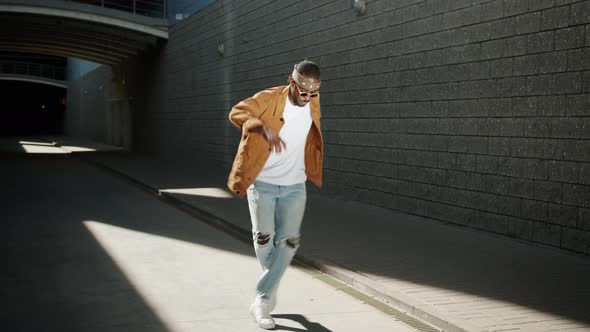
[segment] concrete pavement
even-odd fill
[[[0,235],[0,256],[3,263],[3,272],[0,276],[0,328],[4,331],[81,331],[170,332],[201,331],[259,331],[248,315],[247,310],[254,294],[254,284],[260,270],[251,246],[215,229],[122,179],[66,154],[0,154],[0,183],[4,184],[0,196],[0,219],[4,228]],[[346,294],[336,287],[325,283],[320,275],[311,275],[303,268],[292,268],[287,272],[279,291],[279,304],[275,313],[278,331],[391,331],[410,332],[415,330],[372,307]],[[46,148],[51,151],[57,147],[53,145]]]
[[[317,195],[310,195],[303,230],[302,246],[299,252],[299,258],[346,282],[388,302],[447,331],[590,331],[590,260],[586,257],[569,254],[475,231],[442,224],[425,218],[404,214],[355,202],[346,202]],[[138,156],[115,154],[88,155],[87,159],[145,185],[176,201],[195,207],[247,232],[250,227],[246,202],[232,197],[224,188],[226,175],[218,170],[199,171],[198,165],[180,164]]]
[[[309,197],[299,258],[399,308],[449,331],[590,331],[590,262],[588,258],[444,224],[434,221],[354,202],[346,202],[313,194]],[[178,204],[202,213],[205,218],[233,232],[248,234],[249,222],[246,202],[235,198],[225,190],[226,174],[218,168],[203,169],[200,165],[159,160],[150,157],[116,153],[80,154],[81,158],[112,171]]]

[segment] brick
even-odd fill
[[[588,147],[588,143],[584,141],[576,140],[569,140],[564,143],[564,160],[577,161],[590,162],[590,150]]]
[[[491,60],[490,65],[490,77],[494,78],[499,77],[507,77],[513,75],[513,58],[506,58],[504,59]]]
[[[487,156],[479,155],[481,156],[476,156],[476,171],[479,173],[487,173],[496,174],[498,171],[498,158],[491,156]]]
[[[557,224],[570,227],[576,227],[577,223],[578,215],[578,208],[571,206],[559,204],[549,203],[548,216],[548,220],[550,223]]]
[[[545,9],[552,7],[554,4],[554,0],[536,0],[532,1],[529,1],[529,11],[533,11]]]
[[[530,139],[512,138],[510,150],[511,150],[511,156],[517,157],[538,158],[543,158],[544,154],[542,140],[536,139]]]
[[[555,159],[559,160],[563,159],[564,151],[564,144],[562,140],[547,139],[542,141],[543,149],[543,159]]]
[[[514,63],[513,67],[514,75],[530,75],[539,73],[540,61],[540,57],[537,53],[533,55],[527,55],[519,57],[514,58]]]
[[[481,4],[481,17],[482,21],[498,19],[503,17],[504,13],[504,0],[496,0]]]
[[[511,180],[509,186],[509,195],[524,198],[532,198],[534,191],[534,181],[530,179],[520,179],[516,178]]]
[[[571,250],[582,253],[589,254],[590,252],[590,232],[582,230],[578,230],[569,228],[564,228],[562,236],[562,248]]]
[[[475,62],[470,64],[469,65],[469,76],[470,80],[477,80],[489,78],[490,69],[490,65],[489,62]]]
[[[503,44],[502,40],[490,40],[492,41],[488,41],[482,42],[481,46],[481,50],[482,54],[481,56],[482,60],[493,59],[499,58],[502,57],[502,44]]]
[[[510,179],[507,177],[498,175],[490,174],[481,174],[481,180],[483,184],[481,188],[488,192],[500,195],[504,195],[508,192],[509,188]]]
[[[535,222],[533,225],[533,241],[553,246],[559,247],[561,243],[561,239],[562,227],[560,226],[543,223]]]
[[[535,180],[535,187],[534,198],[540,200],[550,202],[561,202],[561,184],[558,182],[545,181]]]
[[[580,169],[579,168],[579,163],[574,162],[556,161],[549,161],[549,179],[553,181],[560,181],[565,182],[574,183],[578,182]]]
[[[578,0],[555,0],[555,5],[556,7],[565,5],[574,3],[580,1]]]
[[[473,217],[474,213],[476,212],[471,209],[467,209],[459,207],[454,206],[450,208],[449,215],[450,219],[449,221],[463,225],[467,224]]]
[[[487,154],[488,152],[488,138],[486,137],[480,137],[470,136],[468,141],[467,144],[467,151],[468,153],[479,154]]]
[[[579,48],[583,47],[585,42],[584,39],[584,26],[578,26],[569,28],[561,29],[555,31],[555,50],[561,50]]]
[[[554,31],[547,31],[545,32],[541,32],[528,35],[527,42],[527,54],[546,52],[552,51],[554,48]]]
[[[450,136],[448,140],[448,151],[451,152],[467,152],[467,143],[469,139],[468,137],[464,136]]]
[[[560,141],[544,139],[527,139],[513,138],[511,141],[511,156],[546,159],[561,159],[563,155],[563,145]]]
[[[571,5],[570,20],[570,25],[576,25],[581,24],[590,23],[590,2],[584,1],[579,3]]]
[[[505,158],[497,158],[497,174],[502,175],[514,177],[524,177],[525,173],[524,163],[521,162],[516,158],[503,157]],[[534,187],[531,187],[530,193],[527,193],[527,197],[533,197],[533,192]]]
[[[476,131],[478,136],[497,136],[499,132],[499,126],[498,119],[492,118],[477,118],[473,120],[477,129]]]
[[[590,231],[590,209],[583,208],[579,208],[578,211],[577,227],[581,229]]]
[[[485,105],[487,112],[489,116],[507,116],[511,114],[511,98],[499,98],[497,99],[487,99],[482,101],[482,105]],[[490,131],[494,133],[495,131]],[[499,134],[499,129],[497,132],[498,132]]]
[[[386,207],[392,209],[401,211],[409,213],[424,214],[425,211],[423,207],[424,203],[423,201],[415,198],[401,196],[397,195],[393,195],[392,199],[388,202]]]
[[[583,81],[584,93],[590,93],[590,71],[587,71],[583,73]],[[589,33],[590,35],[590,31],[589,29]]]
[[[484,41],[493,39],[497,39],[509,37],[515,35],[515,20],[512,18],[505,18],[507,19],[497,20],[485,23],[483,25],[484,30],[480,31],[474,30],[472,35],[473,41]]]
[[[517,56],[526,54],[527,46],[527,36],[518,36],[512,37],[502,39],[503,43],[502,49],[504,57]]]
[[[488,153],[491,155],[500,155],[505,156],[510,155],[510,139],[506,138],[490,137],[488,141]]]
[[[408,196],[424,199],[429,199],[428,195],[430,195],[432,188],[430,185],[411,181],[407,181],[411,183],[411,185],[407,188],[407,192],[403,193],[404,194]]]
[[[469,208],[470,204],[471,196],[470,197],[471,191],[467,190],[459,189],[449,188],[449,190],[445,193],[450,196],[444,199],[444,200],[449,202],[449,204],[456,205],[456,206],[465,207]]]
[[[503,118],[498,120],[500,123],[500,131],[499,136],[523,136],[524,122],[522,119],[512,118]]]
[[[475,170],[476,160],[475,155],[465,154],[457,154],[456,158],[456,162],[454,166],[454,169],[466,171],[473,171]]]
[[[497,201],[498,205],[497,209],[498,213],[504,214],[517,217],[521,215],[522,201],[520,198],[518,198],[507,196],[498,196]]]
[[[539,71],[541,74],[558,72],[562,72],[566,71],[567,67],[567,52],[554,52],[541,54],[539,57]]]
[[[588,48],[590,45],[590,25],[586,25],[586,29],[585,27],[586,33],[585,32],[586,37],[586,41],[585,44]]]
[[[469,65],[467,64],[458,64],[456,65],[450,65],[449,68],[449,77],[450,81],[467,81],[469,78],[469,69],[468,71]]]
[[[469,178],[469,176],[467,172],[460,171],[449,170],[446,175],[446,179],[447,185],[452,187],[465,189]]]
[[[553,117],[546,119],[550,128],[551,137],[558,138],[579,138],[580,134],[580,126],[577,119],[568,117],[558,118]]]
[[[512,109],[511,114],[518,117],[521,116],[533,116],[537,114],[537,97],[528,97],[526,98],[512,98]]]
[[[532,177],[538,179],[547,180],[548,178],[549,161],[545,160],[537,159],[525,159],[525,170],[527,170],[526,177]]]
[[[424,151],[401,150],[399,156],[399,162],[403,164],[410,165],[430,167],[437,167],[438,163],[437,156],[438,156],[436,152]]]
[[[470,106],[472,109],[471,116],[478,116],[476,117],[488,116],[491,112],[499,107],[502,102],[501,99],[478,99],[474,100],[470,100]],[[473,119],[476,120],[478,119]]]
[[[539,76],[526,77],[526,92],[531,95],[549,95],[553,94],[553,84],[555,80],[551,75],[537,75]],[[562,90],[571,86],[565,81],[565,86],[558,88]],[[563,82],[560,79],[559,83]]]
[[[484,211],[477,211],[474,219],[471,220],[472,227],[478,228],[484,230],[495,233],[504,234],[508,234],[508,220],[503,216],[497,214],[482,212]]]
[[[397,121],[399,121],[399,125],[398,129],[400,133],[422,134],[423,133],[434,133],[438,132],[437,127],[437,119],[421,118],[401,118]]]
[[[586,94],[582,95],[573,95],[567,96],[567,116],[586,116],[590,115],[590,94]]]
[[[590,48],[586,48],[582,49],[568,50],[568,70],[573,71],[590,70]]]
[[[485,188],[483,177],[486,175],[478,173],[468,172],[468,179],[465,187],[468,191],[464,191],[461,202],[466,203],[463,205],[472,207],[471,202],[472,198],[472,191],[481,191],[481,188]],[[487,188],[483,190],[487,192]]]
[[[539,221],[547,221],[547,215],[548,203],[540,201],[533,200],[523,199],[522,212],[522,217],[528,219]]]
[[[541,28],[541,12],[533,12],[535,13],[530,13],[518,16],[515,19],[515,32],[517,35],[528,34],[532,33],[539,32]]]
[[[481,18],[481,8],[478,6],[474,6],[470,7],[467,7],[456,11],[446,12],[443,16],[444,25],[449,28],[456,28],[461,26],[470,25],[480,22]]]
[[[403,118],[408,117],[435,117],[437,112],[432,106],[432,102],[413,102],[411,103],[398,103],[395,105],[399,111],[399,116]]]
[[[562,188],[563,192],[563,203],[573,205],[584,207],[590,207],[590,186],[573,184],[569,184],[565,183]]]
[[[443,169],[454,169],[454,165],[456,164],[456,154],[454,153],[440,152],[437,157],[438,161],[438,163],[436,167]]]
[[[579,183],[582,184],[590,185],[590,164],[585,163],[581,163],[580,166],[580,178]]]
[[[508,235],[519,239],[532,240],[532,233],[533,233],[532,229],[533,221],[516,218],[508,218]]]
[[[563,116],[566,114],[566,110],[570,107],[568,105],[570,101],[569,100],[573,96],[542,96],[538,98],[538,109],[539,115],[548,116]]]
[[[445,49],[442,55],[443,63],[448,64],[460,63],[480,60],[481,56],[481,44],[469,44],[467,45],[457,46]]]
[[[559,74],[554,74],[552,83],[553,89],[555,94],[567,94],[582,93],[582,73],[561,73]]]
[[[448,101],[433,101],[432,104],[432,111],[435,117],[443,117],[448,116]]]
[[[531,137],[551,137],[551,120],[546,118],[533,118],[524,120],[524,136]]]
[[[528,10],[528,0],[504,0],[504,15],[506,16],[510,16],[522,14],[526,13]]]
[[[448,126],[446,130],[448,134],[463,135],[477,135],[477,129],[476,124],[473,118],[449,118],[444,120],[445,126]],[[443,121],[441,121],[441,126],[443,125]]]
[[[569,6],[561,6],[563,7],[558,7],[545,10],[541,11],[541,29],[546,30],[561,28],[568,26],[569,16]]]

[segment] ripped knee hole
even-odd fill
[[[258,234],[256,238],[256,240],[257,244],[262,245],[263,245],[267,244],[270,240],[271,236],[268,234]]]
[[[299,245],[300,239],[301,238],[297,237],[295,238],[288,238],[286,242],[288,246],[292,248],[296,248]]]

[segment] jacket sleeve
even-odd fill
[[[264,124],[260,119],[260,117],[266,110],[269,104],[263,101],[264,97],[264,93],[259,93],[251,97],[244,100],[235,105],[230,112],[229,117],[230,122],[236,127],[240,129],[244,132],[249,132],[263,126]]]

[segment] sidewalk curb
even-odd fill
[[[369,295],[373,296],[402,310],[417,318],[448,332],[484,332],[488,330],[481,330],[468,323],[460,322],[453,318],[447,317],[435,310],[415,301],[404,294],[384,287],[376,282],[359,273],[329,261],[324,258],[311,257],[296,253],[295,260],[332,277]],[[177,198],[173,195],[159,190],[125,173],[103,163],[83,157],[78,154],[70,154],[77,158],[96,167],[123,178],[148,193],[155,195],[163,201],[172,205],[197,218],[201,221],[240,240],[250,243],[251,239],[250,231],[234,224],[203,209]]]

